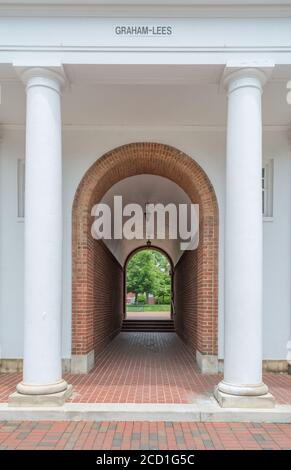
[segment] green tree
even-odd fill
[[[153,252],[155,259],[156,268],[157,272],[155,284],[153,287],[153,293],[158,302],[163,304],[166,303],[170,303],[171,289],[171,267],[169,262],[167,258],[159,252]]]
[[[145,249],[136,253],[129,261],[127,267],[127,292],[135,292],[137,301],[137,294],[146,294],[146,298],[148,302],[148,296],[151,292],[160,303],[170,303],[171,285],[171,281],[170,266],[169,262],[165,256],[156,250]]]
[[[145,294],[148,299],[148,294],[152,292],[153,285],[155,284],[155,268],[154,259],[150,250],[143,250],[136,253],[129,261],[127,267],[127,292],[134,292],[136,295],[136,300],[138,294]]]

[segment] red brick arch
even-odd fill
[[[115,183],[125,178],[140,174],[151,174],[165,177],[179,185],[188,195],[192,202],[200,204],[200,241],[198,249],[193,252],[185,252],[177,265],[175,274],[176,310],[176,329],[183,339],[202,354],[217,354],[218,282],[218,207],[215,193],[211,183],[203,169],[191,158],[177,149],[167,145],[156,143],[133,143],[116,148],[99,158],[88,170],[79,184],[73,204],[72,253],[73,278],[72,282],[73,298],[72,327],[72,353],[78,355],[88,354],[92,350],[98,351],[120,328],[121,316],[110,316],[113,310],[122,309],[122,290],[117,292],[114,305],[106,303],[105,307],[99,308],[103,300],[99,284],[104,281],[104,285],[117,290],[117,281],[122,284],[122,267],[109,255],[102,242],[98,242],[91,237],[91,209]]]

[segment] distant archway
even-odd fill
[[[133,250],[127,257],[124,264],[124,318],[128,318],[127,311],[127,305],[126,301],[128,288],[127,287],[127,281],[128,265],[133,258],[140,252],[156,252],[160,254],[167,261],[168,265],[169,272],[168,274],[170,283],[169,286],[169,298],[165,303],[169,305],[168,315],[164,316],[163,314],[164,319],[171,319],[173,316],[173,288],[174,290],[173,279],[174,265],[172,260],[166,251],[161,248],[151,244],[139,247]],[[155,304],[161,304],[160,299],[155,299]],[[155,317],[151,318],[151,316],[148,317],[155,320]],[[158,310],[158,308],[154,310]]]

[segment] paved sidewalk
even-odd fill
[[[165,422],[64,422],[25,422],[0,422],[0,450],[11,449],[34,449],[38,450],[71,449],[93,449],[97,450],[108,449],[145,449],[173,450],[180,449],[239,449],[243,450],[252,449],[270,449],[275,450],[286,449],[291,450],[291,424],[210,423],[191,423],[183,422],[179,423]]]
[[[130,311],[126,313],[126,319],[143,320],[170,320],[171,318],[171,314],[172,313],[163,311],[149,312],[142,312],[144,311],[134,312]]]

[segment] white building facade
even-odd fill
[[[214,392],[221,406],[272,407],[274,402],[262,380],[262,369],[288,373],[288,343],[291,337],[291,103],[289,87],[291,78],[291,2],[224,2],[219,2],[173,1],[115,1],[103,2],[96,0],[84,5],[80,2],[14,2],[13,6],[0,0],[0,75],[1,93],[0,116],[0,354],[1,372],[23,369],[23,380],[17,387],[16,398],[60,394],[66,399],[69,393],[67,384],[62,378],[62,370],[88,372],[94,363],[89,346],[84,353],[72,350],[73,333],[73,219],[72,210],[76,192],[85,174],[101,157],[122,146],[152,143],[169,146],[192,158],[207,176],[216,198],[218,207],[217,300],[217,347],[211,350],[197,346],[197,360],[203,372],[223,371],[224,377]],[[118,245],[111,250],[121,266],[130,248]]]

